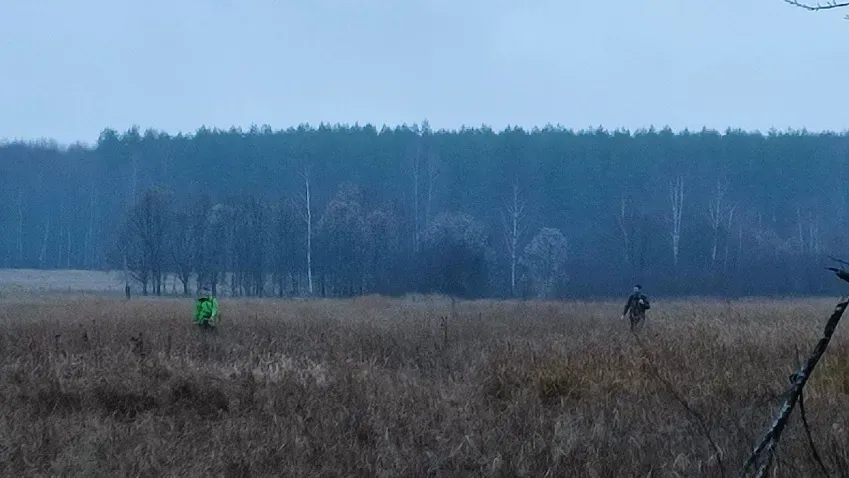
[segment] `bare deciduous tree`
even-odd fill
[[[419,207],[420,163],[420,159],[422,152],[422,138],[417,136],[415,145],[411,154],[411,160],[412,164],[411,171],[413,183],[413,229],[413,252],[418,253],[420,249],[421,233],[421,229],[419,220],[420,214]]]
[[[218,216],[215,212],[210,198],[204,195],[193,201],[191,208],[192,232],[195,242],[193,250],[191,251],[192,269],[196,277],[196,292],[205,287],[212,287],[213,294],[217,292],[215,276],[217,272],[216,265],[218,248],[212,237],[217,225]]]
[[[713,234],[710,261],[711,270],[715,269],[718,253],[721,228],[725,227],[725,261],[727,264],[728,250],[728,236],[735,209],[735,206],[728,201],[726,197],[727,193],[727,184],[717,180],[717,183],[713,190],[712,196],[709,201],[708,210],[710,225]]]
[[[677,267],[679,256],[679,251],[681,231],[683,204],[685,193],[683,177],[680,176],[670,183],[670,187],[671,223],[671,234],[673,258],[673,262]]]
[[[736,210],[736,206],[732,206],[727,209],[726,237],[723,264],[723,269],[727,271],[730,252],[731,235],[732,227]],[[739,247],[742,248],[742,225],[741,225],[738,238],[739,242]]]
[[[17,262],[19,267],[23,259],[23,224],[24,220],[23,205],[23,195],[22,188],[18,187],[17,204],[17,215],[18,219],[17,224]]]
[[[427,198],[425,208],[425,228],[429,225],[432,215],[433,199],[435,183],[440,173],[439,167],[440,155],[436,149],[429,151],[428,156]]]
[[[84,240],[83,253],[83,263],[84,267],[91,267],[94,254],[92,250],[92,244],[94,237],[95,220],[97,205],[95,201],[95,188],[92,187],[90,194],[90,202],[88,210],[88,215],[89,217]]]
[[[232,225],[235,212],[231,206],[220,203],[209,206],[205,217],[206,221],[203,237],[197,252],[197,263],[202,265],[203,275],[203,282],[198,283],[198,287],[210,287],[213,294],[218,294],[218,285],[222,280],[226,280],[226,273],[228,269],[228,260],[233,260],[228,254],[232,240]]]
[[[538,297],[551,297],[556,283],[561,274],[568,255],[569,248],[568,241],[558,228],[546,228],[541,229],[525,248],[522,258],[522,263],[528,270]]]
[[[175,212],[169,228],[168,241],[168,252],[174,272],[181,283],[183,288],[183,294],[188,296],[189,290],[188,286],[193,270],[194,261],[198,238],[194,226],[194,219],[190,210],[180,210]]]
[[[45,223],[43,236],[42,241],[42,246],[41,251],[39,255],[39,268],[43,270],[45,263],[47,259],[47,248],[51,225],[51,218],[49,214],[48,215]]]
[[[304,182],[303,218],[306,224],[306,262],[308,291],[311,296],[314,291],[313,287],[312,264],[312,247],[313,229],[311,197],[311,192],[310,188],[311,182],[309,166],[304,166],[301,176]]]
[[[396,218],[389,208],[373,210],[365,218],[366,241],[365,245],[366,263],[366,283],[370,291],[386,292],[398,286],[393,281],[391,275],[393,262],[400,251],[399,231]]]
[[[809,211],[806,213],[803,212],[801,207],[797,207],[796,213],[797,217],[797,239],[800,254],[818,254],[820,250],[819,216]]]
[[[425,280],[422,281],[426,288],[432,290],[439,290],[456,297],[478,297],[486,283],[487,259],[489,249],[487,229],[482,223],[467,213],[450,213],[444,212],[435,216],[428,228],[423,235],[422,251]]]
[[[504,236],[509,259],[511,292],[511,296],[516,297],[517,272],[517,268],[519,257],[519,241],[526,229],[524,224],[525,212],[525,206],[519,186],[518,180],[514,180],[510,197],[506,202],[502,216],[502,220],[504,231]]]
[[[322,282],[325,286],[322,290],[326,292],[326,285],[331,287],[333,293],[349,296],[362,292],[366,232],[361,204],[362,200],[359,188],[349,183],[343,183],[327,205],[317,225],[317,243],[321,252],[319,266]]]
[[[242,295],[261,297],[265,294],[265,272],[268,230],[265,226],[267,218],[267,209],[265,203],[252,195],[239,204],[237,222],[238,226],[234,233],[236,243],[234,249],[237,265],[231,272],[238,275],[238,284]]]
[[[619,226],[623,241],[623,258],[626,264],[631,265],[633,260],[632,253],[634,230],[634,215],[635,211],[633,207],[630,207],[630,201],[626,197],[622,196],[620,202],[617,214],[617,222]]]
[[[279,203],[274,211],[274,229],[271,240],[271,250],[272,274],[277,290],[277,296],[282,297],[287,295],[287,289],[295,293],[298,289],[296,280],[297,272],[303,270],[296,267],[302,244],[300,240],[302,228],[300,220],[297,216],[297,206],[290,201],[284,200]]]
[[[150,292],[148,286],[152,287],[152,292],[158,295],[162,294],[162,280],[166,269],[168,230],[168,223],[170,219],[169,203],[164,192],[152,189],[145,192],[135,206],[130,210],[118,249],[126,259],[130,270],[137,281],[141,283],[143,294],[146,295]]]

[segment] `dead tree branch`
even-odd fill
[[[805,431],[812,457],[818,465],[824,477],[830,476],[827,468],[822,460],[814,441],[807,418],[804,406],[804,393],[802,390],[799,397],[799,403],[800,417]],[[801,361],[799,357],[799,352],[797,347],[796,351],[797,363],[797,367],[801,369]],[[797,373],[793,373],[789,378],[790,382],[794,382]]]
[[[827,10],[843,8],[849,7],[849,2],[844,1],[840,2],[834,1],[830,1],[826,3],[819,3],[813,4],[800,2],[796,0],[783,0],[789,4],[813,12]],[[843,17],[849,21],[849,14]]]
[[[795,373],[791,377],[792,383],[788,395],[778,413],[770,428],[745,462],[739,477],[744,477],[749,470],[755,465],[765,450],[767,455],[760,467],[757,476],[761,477],[766,475],[772,463],[774,453],[782,433],[797,402],[799,402],[803,392],[804,387],[817,364],[825,352],[833,334],[849,303],[849,294],[838,302],[825,326],[823,334],[805,364]],[[841,269],[829,268],[842,280],[849,282],[849,273]]]
[[[783,0],[789,4],[810,11],[817,11],[835,9],[840,8],[849,7],[849,2],[840,2],[832,1],[825,3],[819,3],[813,4],[800,2],[796,0]]]
[[[841,260],[843,259],[836,258],[830,255],[827,255],[829,259],[845,266],[849,266],[849,261]],[[831,270],[839,274],[840,270],[838,269],[832,268],[828,268],[828,270]]]
[[[804,394],[800,391],[799,402],[800,415],[802,422],[808,441],[812,456],[818,465],[824,477],[830,476],[827,468],[822,460],[820,455],[815,445],[807,418],[804,406]]]

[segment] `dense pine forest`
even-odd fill
[[[171,135],[153,130],[103,131],[95,146],[60,146],[43,142],[12,142],[0,146],[0,265],[7,268],[124,269],[130,271],[136,288],[148,294],[164,293],[163,278],[176,277],[190,294],[194,279],[232,295],[269,296],[343,296],[374,293],[438,292],[463,297],[526,297],[579,298],[626,294],[631,283],[640,281],[651,296],[823,294],[834,290],[833,277],[822,270],[830,255],[847,255],[849,136],[835,133],[643,130],[637,132],[596,130],[574,131],[562,128],[433,130],[426,124],[378,129],[370,125],[216,130],[202,128],[193,134]]]

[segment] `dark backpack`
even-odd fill
[[[649,300],[647,297],[647,296],[641,294],[640,299],[642,299],[644,303],[643,308],[644,310],[648,310],[651,308]]]

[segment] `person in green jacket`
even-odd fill
[[[218,325],[219,319],[219,309],[217,299],[206,289],[201,291],[196,303],[194,319],[194,323],[205,329],[213,329]]]

